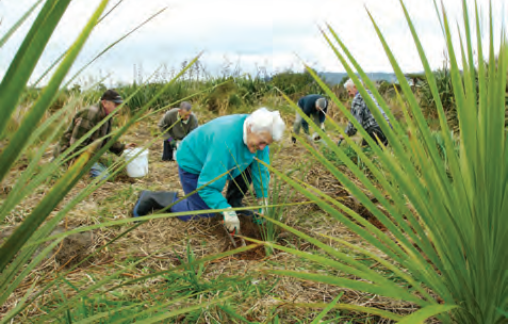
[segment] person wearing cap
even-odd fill
[[[70,125],[64,133],[58,145],[55,149],[54,154],[55,158],[66,151],[70,147],[91,130],[110,114],[123,102],[122,97],[114,90],[109,89],[101,97],[100,102],[96,105],[91,106],[78,112],[73,118]],[[100,127],[77,146],[68,155],[78,152],[83,148],[91,144],[95,141],[104,137],[111,133],[112,125],[112,119],[109,119],[104,123]],[[137,145],[133,143],[126,145],[116,141],[108,150],[117,155],[121,155],[125,148],[135,147]],[[90,173],[92,177],[98,177],[103,171],[107,169],[103,164],[96,162],[92,167]],[[111,137],[106,137],[99,145],[96,150],[107,144]]]
[[[270,165],[269,146],[275,141],[280,141],[283,135],[285,124],[278,111],[271,112],[265,108],[261,108],[250,114],[239,114],[220,117],[200,126],[186,137],[182,142],[176,156],[180,181],[187,198],[179,200],[176,192],[172,193],[172,198],[166,202],[174,203],[170,208],[171,213],[181,213],[178,218],[185,221],[197,218],[208,218],[216,215],[192,212],[214,209],[222,210],[225,225],[231,234],[240,233],[240,223],[237,212],[231,209],[244,207],[242,201],[252,182],[260,207],[267,204],[270,175],[267,167],[257,161]],[[221,193],[228,181],[226,196]],[[137,216],[135,207],[133,216]],[[264,215],[264,208],[259,212]]]
[[[191,104],[185,101],[180,104],[180,108],[174,108],[166,112],[158,124],[161,133],[164,133],[163,138],[164,139],[162,161],[173,161],[174,157],[173,153],[179,145],[182,140],[192,131],[198,127],[198,121],[196,116],[191,112],[192,108]]]
[[[382,142],[384,146],[388,146],[388,140],[371,112],[367,106],[365,101],[357,88],[357,87],[352,79],[348,79],[344,85],[350,97],[354,97],[351,104],[351,113],[363,128],[376,143]],[[379,105],[371,92],[368,89],[367,92],[390,127],[392,126],[386,114]],[[350,121],[344,131],[349,136],[354,136],[357,132],[356,128]],[[366,146],[368,145],[367,141],[363,138],[362,146]],[[340,135],[339,138],[340,138],[339,142],[343,140],[344,136]]]
[[[314,123],[320,127],[324,132],[324,124],[326,116],[328,109],[328,100],[324,96],[315,94],[311,94],[303,97],[298,100],[297,104],[302,111],[310,118],[313,119]],[[297,111],[296,113],[295,121],[293,125],[293,130],[296,135],[298,135],[302,127],[309,140],[313,140],[319,137],[315,134],[310,138],[309,131],[309,124],[302,117]],[[296,138],[292,136],[293,143],[296,143]]]

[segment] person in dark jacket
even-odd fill
[[[168,111],[165,114],[158,124],[160,131],[163,132],[164,143],[162,161],[174,161],[174,153],[178,147],[180,142],[192,131],[198,127],[198,121],[196,116],[191,111],[192,107],[189,102],[184,101],[180,104],[180,108],[175,108]]]
[[[328,100],[324,96],[320,95],[312,94],[300,98],[297,104],[300,108],[309,118],[313,119],[314,123],[320,127],[324,132],[324,124],[327,112],[328,112]],[[295,121],[293,125],[293,130],[296,135],[298,135],[302,127],[309,140],[314,140],[315,137],[311,137],[309,134],[309,126],[307,122],[303,119],[301,115],[297,112],[295,117]],[[296,139],[293,135],[292,139],[293,143],[296,143]]]

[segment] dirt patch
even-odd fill
[[[222,215],[218,214],[215,217],[201,220],[199,224],[205,224],[209,228],[209,232],[218,239],[222,252],[224,252],[235,249],[235,248],[226,230],[223,225],[223,219]],[[242,214],[238,214],[241,226],[241,235],[251,239],[262,240],[262,235],[261,226],[254,223],[251,217]],[[251,250],[232,256],[239,260],[261,260],[266,256],[264,247],[260,246]],[[235,237],[234,240],[237,247],[238,248],[242,246],[242,239]],[[246,246],[254,243],[246,240],[245,240]]]
[[[71,235],[65,238],[62,243],[55,248],[56,253],[55,256],[55,260],[58,264],[62,266],[69,267],[80,262],[86,258],[90,253],[95,243],[95,237],[93,232],[89,231],[85,232]],[[65,232],[65,228],[59,227],[52,232],[52,236],[53,235]],[[89,265],[86,261],[83,265]]]
[[[54,256],[56,262],[62,266],[69,267],[80,262],[84,259],[91,253],[91,249],[94,247],[95,241],[95,234],[91,231],[71,235],[67,237],[50,252],[46,258],[49,259]],[[6,241],[14,232],[16,228],[12,227],[4,230],[0,232],[0,244]],[[52,236],[66,232],[66,229],[62,227],[57,227],[50,235]],[[33,255],[32,258],[35,258],[40,253],[44,246],[40,246]],[[49,242],[45,244],[49,246]]]

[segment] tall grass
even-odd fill
[[[487,31],[483,30],[482,22],[477,4],[472,17],[464,0],[462,32],[459,45],[460,53],[455,53],[448,13],[434,2],[447,46],[453,93],[460,133],[457,146],[449,127],[437,83],[409,14],[402,0],[401,5],[420,57],[438,113],[442,143],[438,147],[416,98],[382,33],[369,11],[373,25],[401,85],[401,90],[408,103],[403,108],[410,137],[390,112],[386,103],[336,32],[330,27],[323,34],[331,48],[356,84],[360,86],[356,71],[366,83],[358,89],[390,142],[390,148],[378,147],[349,112],[319,78],[313,74],[335,103],[368,142],[380,164],[380,168],[337,126],[338,130],[362,160],[374,177],[376,186],[355,163],[322,132],[317,129],[322,138],[347,167],[375,197],[388,213],[388,217],[352,182],[323,155],[307,144],[303,144],[345,187],[358,200],[388,229],[387,233],[381,232],[339,201],[301,181],[289,178],[283,173],[273,170],[278,175],[363,239],[364,243],[379,250],[383,256],[371,252],[361,245],[355,245],[336,238],[329,238],[334,245],[326,244],[273,220],[277,224],[288,229],[324,250],[331,258],[314,255],[282,247],[278,248],[334,268],[355,278],[327,276],[314,273],[275,270],[270,273],[320,282],[413,303],[423,309],[400,322],[422,322],[431,315],[446,323],[506,323],[508,306],[508,260],[505,255],[508,244],[508,145],[504,123],[506,78],[508,54],[504,26],[500,29],[502,38],[499,49],[494,48],[494,27],[491,8]],[[369,269],[337,248],[341,247],[359,253],[376,261],[380,266],[378,270]],[[368,88],[392,121],[392,131],[367,93]],[[483,35],[488,35],[489,57],[483,58]],[[385,275],[395,275],[401,281],[397,282]]]
[[[81,95],[71,98],[61,109],[48,116],[48,112],[61,91],[63,81],[92,31],[105,11],[108,1],[101,1],[73,45],[65,53],[49,77],[49,83],[35,95],[29,110],[18,110],[18,104],[22,101],[27,84],[47,44],[71,0],[46,0],[0,84],[0,99],[2,106],[0,113],[0,135],[8,135],[8,142],[0,153],[0,181],[5,180],[6,176],[12,173],[19,158],[36,147],[34,158],[12,187],[0,210],[0,222],[4,221],[13,208],[45,184],[47,188],[41,200],[16,228],[11,236],[4,241],[0,248],[0,306],[4,305],[9,298],[35,269],[62,240],[68,234],[62,234],[49,240],[49,245],[45,244],[51,232],[64,218],[69,211],[106,181],[92,182],[53,215],[53,211],[71,191],[76,184],[105,151],[142,116],[173,83],[169,83],[157,91],[125,124],[109,135],[112,139],[98,151],[96,142],[70,157],[71,152],[101,125],[97,126],[49,164],[40,160],[65,124],[65,117],[83,99]],[[124,266],[88,286],[77,288],[65,279],[65,273],[58,274],[53,280],[45,280],[43,290],[33,293],[38,280],[34,280],[25,295],[3,315],[2,323],[9,322],[18,317],[40,296],[50,289],[57,291],[67,284],[74,292],[73,296],[62,295],[62,300],[53,302],[36,322],[78,322],[71,316],[75,313],[85,322],[101,321],[107,314],[128,310],[131,318],[136,315],[140,303],[119,307],[113,307],[107,312],[90,310],[96,315],[91,316],[86,304],[87,300],[102,299],[93,296],[103,291],[104,287],[118,279],[120,274],[130,270],[133,266]],[[171,287],[172,295],[154,301],[147,311],[146,307],[136,318],[137,323],[141,320],[147,322],[170,321],[172,317],[205,308],[211,305],[229,300],[230,296],[220,294],[198,303],[187,300],[189,296],[176,295],[182,288]],[[220,258],[230,254],[221,254],[212,257],[192,261],[174,269],[191,268],[210,259]],[[54,180],[51,176],[69,159],[75,159],[65,173]],[[136,282],[158,277],[172,271],[166,271],[145,276]],[[15,32],[18,26],[26,19],[26,15],[10,30]],[[179,308],[168,311],[167,307],[180,303]],[[125,163],[116,165],[116,173],[124,167]],[[127,97],[127,102],[137,94],[137,90]],[[9,121],[17,122],[9,131]],[[196,57],[177,78],[197,60]],[[41,143],[38,136],[48,135]],[[108,115],[103,124],[114,115]],[[253,246],[236,251],[250,250]],[[131,221],[125,220],[119,224],[125,224]],[[132,228],[120,235],[125,236]],[[9,34],[1,39],[7,41]],[[82,303],[86,305],[80,313]],[[35,252],[42,245],[41,252]],[[124,321],[133,321],[128,318]],[[79,232],[86,230],[73,230]]]

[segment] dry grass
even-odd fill
[[[14,306],[26,292],[33,282],[37,282],[35,292],[49,282],[58,272],[66,271],[85,256],[80,248],[86,248],[86,254],[96,252],[91,259],[66,276],[69,281],[84,287],[93,283],[89,276],[102,277],[110,274],[132,257],[150,257],[137,266],[133,272],[123,275],[121,280],[142,276],[149,272],[162,271],[179,265],[179,257],[185,257],[188,241],[198,258],[229,249],[228,239],[216,220],[183,222],[175,218],[168,218],[149,221],[141,225],[133,231],[99,252],[95,250],[134,225],[130,223],[124,226],[104,228],[86,234],[87,242],[74,238],[66,243],[65,249],[47,260],[29,275],[24,283],[0,310],[0,317]],[[147,177],[133,180],[123,175],[105,184],[72,210],[60,227],[64,229],[72,229],[113,220],[128,219],[140,190],[181,190],[176,162],[161,162],[162,143],[158,142],[149,148],[149,173]],[[412,306],[379,297],[317,283],[286,278],[281,278],[270,293],[238,303],[237,311],[247,318],[262,322],[276,311],[279,315],[281,322],[290,323],[304,320],[308,322],[309,311],[283,303],[318,303],[329,302],[340,293],[344,292],[341,302],[385,309],[398,313],[406,313],[413,310]],[[258,273],[265,269],[279,268],[317,271],[320,267],[283,252],[276,252],[273,256],[265,257],[263,251],[221,259],[207,263],[203,279],[212,279],[220,275],[249,275],[259,282],[275,282],[276,276]],[[328,216],[314,204],[286,208],[284,214],[287,224],[314,235],[322,234],[340,238],[356,243],[362,242],[359,238],[340,223]],[[306,177],[306,181],[336,198],[340,198],[350,206],[361,212],[361,208],[342,186],[318,164],[314,164]],[[273,163],[276,168],[286,171],[309,157],[301,146],[293,146],[288,135],[281,144],[282,148]],[[0,230],[5,237],[32,209],[43,197],[47,189],[41,188],[28,198],[11,213],[5,224],[0,225]],[[124,142],[147,143],[156,131],[157,116],[140,123],[123,138]],[[161,279],[154,279],[128,289],[128,296],[142,299],[150,288]],[[289,243],[302,250],[316,250],[309,244],[284,232],[278,242],[285,244]],[[41,314],[40,308],[54,293],[48,292],[38,298],[32,307],[23,314],[25,318]],[[0,202],[4,199],[20,171],[13,171],[0,188]],[[64,205],[88,184],[89,180],[86,176],[67,197],[61,205]],[[352,321],[367,322],[366,316],[351,314]],[[377,317],[370,321],[383,323],[388,322]],[[243,223],[250,231],[245,228],[244,233],[252,232],[253,227]],[[44,160],[50,160],[52,149],[49,149]],[[340,274],[340,271],[322,271],[326,273]],[[73,295],[73,290],[65,290],[67,295]],[[300,194],[295,200],[305,200]],[[201,317],[200,322],[207,322],[207,318]]]

